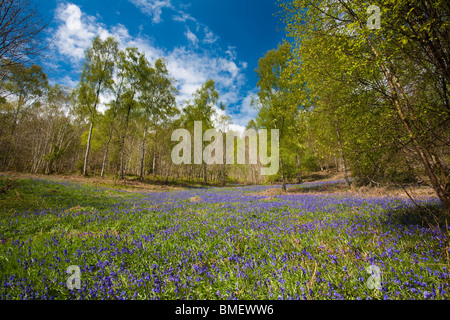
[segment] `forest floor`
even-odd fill
[[[287,190],[287,194],[333,195],[371,197],[396,197],[408,199],[415,199],[422,200],[436,197],[436,193],[432,187],[428,186],[413,184],[401,185],[403,186],[393,184],[384,186],[357,186],[353,184],[349,187],[345,186],[343,173],[327,172],[319,172],[309,175],[303,182],[303,184],[289,184]],[[283,194],[282,190],[278,187],[265,190],[261,193],[270,196]]]
[[[280,186],[235,186],[223,188],[186,188],[174,186],[143,186],[139,183],[118,187],[109,181],[99,181],[94,178],[7,174],[0,174],[0,300],[51,299],[204,300],[341,299],[448,300],[450,296],[450,229],[440,202],[423,187],[408,188],[418,196],[414,201],[403,195],[400,190],[347,188],[339,176],[325,176],[321,179],[288,186],[288,192],[280,194]],[[68,288],[68,269],[78,267],[81,282],[79,289]]]
[[[419,199],[424,199],[432,197],[436,197],[435,191],[430,186],[421,186],[414,184],[410,184],[402,187],[398,185],[394,185],[378,187],[370,187],[366,186],[358,187],[354,185],[347,187],[343,184],[334,184],[329,182],[343,181],[344,177],[342,173],[326,171],[311,174],[306,177],[303,182],[307,184],[318,183],[316,186],[309,186],[305,189],[299,184],[290,184],[287,193],[290,194],[323,194],[350,195],[372,197],[395,197]],[[0,177],[8,177],[12,179],[41,179],[59,182],[69,182],[128,191],[135,192],[157,192],[183,190],[193,188],[203,188],[205,185],[192,183],[171,183],[167,184],[153,180],[141,181],[136,178],[128,178],[124,181],[119,180],[109,177],[86,177],[74,174],[70,175],[50,175],[8,172],[0,172]],[[282,194],[282,192],[278,185],[263,191],[261,193],[268,196]],[[217,187],[212,184],[207,187]]]
[[[325,180],[321,180],[324,184],[309,187],[305,187],[301,185],[294,185],[288,186],[287,194],[291,194],[340,195],[368,197],[396,197],[408,199],[418,199],[418,200],[436,197],[436,194],[432,187],[427,186],[409,185],[403,187],[399,186],[367,187],[368,186],[357,187],[353,185],[347,188],[344,183],[338,184],[329,184],[329,182],[338,181],[335,179],[327,179]],[[284,193],[278,188],[264,190],[263,194],[268,196],[273,195],[280,195]]]

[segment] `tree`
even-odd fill
[[[229,127],[232,123],[231,118],[232,117],[225,114],[224,115],[220,115],[218,119],[217,118],[217,122],[219,129],[219,130],[224,137],[227,132],[228,132],[229,128]],[[226,185],[227,176],[226,163],[226,152],[224,152],[223,155],[223,162],[221,166],[221,179],[222,187]],[[221,102],[219,107],[221,110],[225,110],[226,106],[222,103]],[[222,150],[226,150],[226,140],[224,139],[222,143],[223,143]]]
[[[142,149],[140,165],[140,172],[139,176],[142,181],[144,173],[145,147],[149,126],[153,126],[154,135],[152,173],[156,175],[156,164],[157,136],[158,126],[161,121],[167,121],[178,113],[178,109],[176,106],[176,97],[175,99],[176,89],[174,86],[174,80],[170,77],[165,63],[163,59],[157,59],[153,68],[145,61],[140,69],[139,75],[141,78],[141,94],[138,100],[141,107],[143,124],[144,130],[142,142]]]
[[[87,117],[88,121],[90,125],[85,156],[83,170],[83,175],[87,176],[89,152],[90,150],[92,135],[98,111],[97,108],[100,102],[100,94],[111,87],[113,79],[112,78],[116,60],[118,53],[118,43],[114,38],[110,37],[103,41],[97,36],[93,42],[92,46],[86,53],[86,61],[84,63],[79,85],[75,93],[75,97],[78,109],[78,113],[83,117]]]
[[[291,46],[287,41],[279,45],[277,49],[271,50],[262,58],[259,60],[258,67],[256,71],[259,77],[258,86],[259,90],[258,94],[260,106],[257,119],[258,125],[269,129],[275,129],[279,130],[279,137],[281,153],[280,156],[280,167],[282,183],[282,189],[286,192],[286,181],[284,164],[283,159],[286,154],[283,150],[286,145],[285,142],[288,138],[288,133],[292,128],[302,102],[301,92],[297,87],[294,82],[289,81],[291,77],[289,70],[289,64],[291,60]]]
[[[214,80],[210,79],[199,89],[193,94],[194,100],[184,109],[183,122],[186,127],[194,127],[194,122],[198,121],[202,123],[202,150],[194,150],[194,152],[203,152],[204,148],[203,135],[207,129],[213,129],[213,118],[216,114],[215,104],[219,98],[219,94],[216,89]],[[206,164],[203,160],[202,169],[203,167],[203,175],[204,183],[207,184],[207,169]]]
[[[311,39],[321,39],[321,51],[314,48],[308,51],[317,54],[323,50],[336,52],[335,67],[338,63],[342,68],[341,84],[345,86],[349,77],[355,79],[367,89],[376,91],[380,93],[379,101],[374,102],[390,110],[384,113],[386,118],[380,117],[381,123],[397,125],[398,132],[395,138],[395,150],[406,155],[413,155],[416,162],[421,164],[422,170],[450,215],[450,169],[448,163],[449,142],[448,129],[450,118],[448,92],[449,70],[448,65],[450,58],[448,49],[450,26],[447,21],[450,9],[445,1],[437,1],[432,4],[428,1],[403,1],[383,0],[374,2],[382,9],[382,27],[376,31],[367,28],[367,10],[369,3],[362,1],[316,1],[296,0],[282,3],[289,34],[295,38],[298,52],[302,51]],[[316,59],[317,64],[324,62]],[[299,54],[300,59],[306,59]]]
[[[121,51],[119,54],[119,61],[117,66],[120,77],[124,79],[123,88],[123,92],[120,98],[119,107],[118,111],[120,119],[121,138],[120,145],[120,161],[121,165],[120,172],[120,178],[125,181],[125,141],[127,137],[130,120],[134,115],[133,113],[137,111],[138,106],[138,102],[136,98],[140,93],[140,90],[145,80],[144,75],[146,71],[148,63],[143,53],[139,53],[138,48],[126,48],[125,51]]]
[[[123,78],[120,78],[117,85],[115,85],[113,90],[115,98],[107,104],[107,109],[103,117],[102,116],[102,121],[108,125],[109,127],[108,139],[106,143],[104,153],[103,160],[102,164],[101,177],[104,178],[109,152],[110,145],[112,140],[114,131],[118,131],[115,128],[118,112],[119,105],[122,92],[123,82]]]
[[[36,173],[42,170],[44,174],[51,174],[61,168],[58,165],[74,143],[73,127],[68,116],[68,112],[70,108],[70,94],[67,89],[58,85],[48,87],[46,98],[39,111],[39,115],[36,128],[35,141],[33,151],[33,163],[32,172]]]
[[[42,50],[47,47],[41,36],[47,24],[43,22],[36,9],[32,4],[32,0],[2,0],[0,3],[0,80],[3,80],[5,73],[5,68],[15,64],[22,64],[37,56]]]
[[[15,143],[15,135],[17,127],[23,115],[34,106],[39,104],[41,99],[44,95],[48,84],[47,75],[43,72],[41,67],[37,65],[32,65],[31,67],[27,67],[21,64],[9,65],[6,81],[1,84],[1,91],[5,101],[9,101],[10,106],[11,106],[9,114],[10,121],[9,128],[9,132],[7,132],[8,142],[6,142],[5,154],[2,165],[7,167],[9,158],[9,153],[13,151],[13,146]]]

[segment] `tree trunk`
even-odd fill
[[[128,126],[130,114],[131,112],[131,102],[128,106],[127,114],[126,119],[124,130],[122,137],[121,146],[121,180],[125,180],[125,165],[124,161],[125,153],[125,141],[127,133]]]
[[[104,175],[106,166],[107,158],[109,151],[109,146],[112,139],[113,129],[113,122],[116,118],[117,114],[117,107],[119,103],[119,100],[121,96],[122,88],[124,79],[122,76],[120,84],[117,91],[116,90],[116,95],[114,104],[113,119],[110,124],[110,132],[108,141],[105,150],[104,159],[103,159],[101,176],[103,179]]]
[[[88,140],[84,164],[83,175],[87,177],[87,171],[88,159],[90,148],[91,141],[94,124],[94,119],[98,102],[99,101],[99,97],[102,85],[102,80],[100,80],[98,84],[98,87],[96,93],[96,97],[93,108],[91,114],[91,125],[90,127]]]
[[[156,162],[157,144],[157,132],[155,128],[154,142],[153,153],[152,171],[153,176],[155,177],[156,175]]]
[[[84,162],[83,176],[87,176],[87,171],[88,159],[90,150],[90,146],[91,142],[93,129],[94,125],[93,121],[91,121],[91,125],[90,126],[88,139],[87,144],[85,157]]]
[[[112,139],[113,127],[113,123],[111,123],[110,126],[110,131],[109,138],[106,145],[105,150],[104,158],[103,161],[102,165],[101,178],[104,178],[105,169],[108,155],[109,150],[109,146]]]
[[[303,182],[301,163],[302,165],[301,160],[301,156],[299,155],[297,155],[297,167],[299,171],[298,172],[297,179],[299,184],[301,184]]]
[[[165,183],[167,186],[169,182],[169,179],[172,167],[172,162],[170,162],[169,167],[167,171],[167,173]]]
[[[207,169],[206,164],[205,162],[202,166],[204,167],[202,168],[203,170],[204,183],[206,186],[207,182]]]
[[[340,171],[340,166],[337,158],[335,154],[334,156],[334,159],[336,170],[339,174]]]
[[[145,127],[143,139],[142,144],[142,152],[141,157],[140,172],[139,179],[142,180],[143,180],[144,167],[145,153],[145,147],[147,132],[147,127]]]
[[[347,169],[346,160],[343,150],[343,146],[341,136],[340,128],[336,120],[335,121],[335,125],[338,142],[339,150],[341,159],[342,159],[343,168],[343,172],[346,185],[348,188],[350,185],[350,181],[347,173]]]
[[[205,160],[203,159],[202,169],[203,171],[204,184],[207,185],[207,168]],[[205,148],[204,146],[204,142],[202,140],[202,150],[206,149]]]
[[[280,156],[280,165],[282,181],[282,189],[285,193],[287,191],[286,182],[284,171],[283,158],[284,157]]]
[[[226,186],[226,165],[225,162],[222,166],[222,186]]]
[[[280,166],[282,182],[282,188],[283,192],[286,192],[287,190],[286,185],[286,181],[284,172],[284,168],[283,159],[280,152]],[[279,129],[277,127],[277,122],[275,119],[274,125],[275,129]],[[278,136],[278,141],[280,147],[281,137],[282,136]]]

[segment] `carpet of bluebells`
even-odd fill
[[[15,195],[13,190],[0,197],[0,249],[0,299],[275,299],[449,299],[449,228],[444,225],[425,224],[415,213],[417,208],[412,201],[398,198],[374,197],[369,198],[331,194],[279,194],[268,197],[264,191],[274,186],[195,189],[153,193],[135,193],[104,188],[38,180],[18,180]],[[67,289],[68,266],[79,266],[81,273],[81,289]],[[369,266],[377,266],[381,272],[381,289],[369,289]],[[16,197],[32,197],[28,207],[18,210],[5,204]],[[423,210],[440,210],[440,204],[435,198],[420,201]],[[318,183],[288,187],[312,188]],[[340,184],[336,181],[327,184]]]

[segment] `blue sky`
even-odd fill
[[[96,35],[103,37],[114,36],[122,47],[131,46],[137,47],[146,54],[147,59],[152,62],[161,57],[165,58],[171,75],[176,79],[179,92],[178,101],[181,102],[191,98],[193,92],[210,78],[215,80],[222,101],[228,106],[227,114],[231,115],[236,129],[246,125],[249,120],[255,117],[256,113],[250,106],[251,96],[257,93],[256,84],[258,80],[255,70],[259,59],[269,50],[275,48],[285,36],[283,25],[275,14],[279,9],[275,0],[106,0],[95,1],[83,0],[61,1],[41,0],[36,3],[43,17],[50,22],[48,34],[54,37],[52,46],[42,64],[52,82],[74,87],[78,81],[85,51],[91,44]]]

